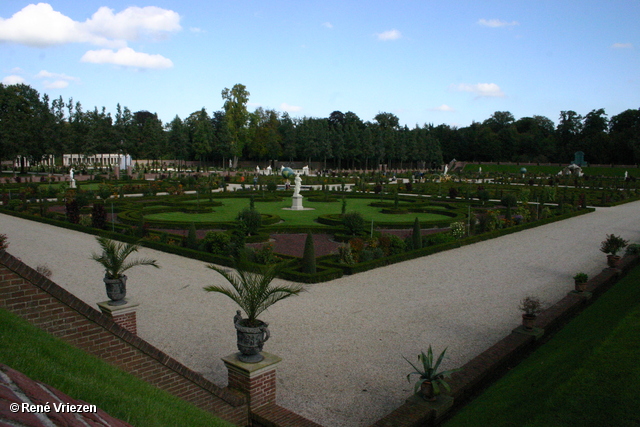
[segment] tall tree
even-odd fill
[[[225,88],[222,92],[222,97],[224,101],[224,108],[228,127],[230,132],[231,148],[233,159],[233,167],[237,168],[238,157],[242,156],[243,147],[246,141],[246,128],[249,118],[249,114],[246,107],[250,94],[242,84],[235,84],[232,89]]]

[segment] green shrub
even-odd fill
[[[361,233],[364,229],[365,224],[364,219],[360,213],[355,211],[344,214],[342,218],[342,222],[349,234],[353,235],[357,235]]]
[[[257,234],[258,231],[262,224],[262,217],[258,211],[254,209],[249,208],[245,208],[237,215],[236,219],[244,228],[247,235]]]
[[[263,245],[259,249],[255,250],[254,255],[254,262],[261,264],[267,265],[274,264],[278,262],[278,260],[274,253],[273,248],[273,243],[268,243]]]
[[[201,241],[200,247],[203,251],[218,255],[224,255],[228,253],[229,249],[229,245],[231,241],[231,237],[229,233],[221,232],[209,231]]]
[[[310,233],[308,233],[305,242],[304,251],[302,261],[302,272],[309,274],[316,274],[316,262],[314,246],[313,235]]]
[[[92,208],[91,219],[91,227],[99,229],[106,229],[106,220],[107,216],[105,208],[103,203],[94,203]]]
[[[196,232],[195,224],[193,223],[192,223],[189,229],[187,237],[185,241],[185,246],[190,249],[197,249],[198,247]]]

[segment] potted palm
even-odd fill
[[[522,317],[523,327],[528,330],[532,330],[535,324],[536,319],[538,314],[542,311],[541,306],[541,302],[539,298],[532,296],[527,296],[520,301],[519,309],[523,312]]]
[[[586,283],[588,280],[588,276],[586,273],[580,272],[573,277],[575,286],[575,290],[578,292],[584,292],[586,289]]]
[[[407,375],[407,379],[410,383],[412,374],[418,375],[419,377],[414,386],[414,394],[419,392],[425,400],[434,401],[438,398],[436,397],[441,394],[443,389],[450,392],[450,387],[446,380],[451,374],[460,370],[461,368],[443,371],[437,371],[444,357],[447,348],[445,348],[434,363],[433,351],[430,345],[426,354],[422,351],[418,356],[419,365],[417,366],[403,356],[403,358],[416,370]]]
[[[103,250],[101,254],[93,253],[91,258],[101,264],[105,270],[104,282],[106,286],[107,295],[110,299],[108,304],[114,306],[122,305],[126,303],[126,285],[127,277],[124,272],[136,266],[145,265],[149,265],[160,269],[155,260],[147,258],[141,258],[128,260],[128,258],[133,252],[137,252],[139,248],[139,244],[134,244],[114,241],[105,237],[98,236],[96,239]]]
[[[628,245],[628,241],[620,237],[613,234],[609,234],[605,240],[601,242],[600,250],[606,254],[607,254],[607,263],[610,268],[616,268],[618,265],[621,257],[616,254]]]
[[[214,265],[206,266],[222,275],[229,283],[232,288],[215,285],[210,285],[203,289],[208,292],[215,292],[225,295],[235,302],[246,314],[248,318],[242,318],[241,311],[237,310],[234,320],[234,325],[237,332],[237,346],[240,353],[237,358],[244,363],[257,363],[265,358],[259,353],[262,351],[264,342],[269,339],[270,335],[267,322],[260,321],[257,317],[275,303],[281,300],[300,293],[304,288],[300,285],[271,285],[272,280],[277,276],[279,269],[276,265],[271,265],[264,268],[259,272],[248,271],[243,262],[238,262],[235,273]]]

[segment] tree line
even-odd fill
[[[393,168],[432,168],[454,159],[462,161],[566,163],[572,161],[574,152],[583,151],[588,162],[595,164],[637,164],[640,159],[640,109],[629,109],[608,119],[604,109],[593,110],[584,116],[572,111],[561,111],[557,126],[549,118],[542,116],[524,117],[516,120],[511,113],[498,111],[482,122],[475,122],[466,127],[426,124],[414,127],[400,126],[398,116],[382,111],[370,121],[364,121],[354,113],[335,111],[325,118],[310,117],[292,118],[288,113],[260,107],[251,112],[246,109],[249,93],[241,83],[222,91],[223,109],[210,114],[203,108],[182,119],[178,116],[164,125],[156,114],[145,111],[132,112],[118,103],[114,116],[103,107],[85,111],[80,102],[58,98],[52,100],[25,84],[7,86],[0,84],[0,159],[11,160],[19,156],[34,162],[50,155],[75,154],[126,153],[137,159],[198,161],[227,166],[230,159],[235,168],[239,159],[265,163],[270,160],[320,162],[327,168],[374,168],[381,163]]]

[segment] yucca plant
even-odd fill
[[[103,250],[101,254],[93,253],[91,258],[101,264],[105,270],[105,277],[108,279],[120,279],[124,274],[124,272],[136,266],[147,265],[157,268],[161,268],[154,259],[146,258],[142,258],[127,260],[131,254],[138,251],[140,245],[115,241],[99,235],[96,239]]]
[[[437,371],[445,355],[447,348],[444,349],[435,362],[431,345],[430,345],[426,354],[422,351],[418,358],[419,366],[417,366],[403,356],[403,358],[416,370],[407,375],[407,379],[410,383],[412,374],[418,375],[419,377],[414,386],[414,394],[419,391],[424,383],[431,383],[434,397],[442,393],[442,389],[450,392],[450,385],[444,380],[455,372],[460,371],[461,368],[443,371]]]
[[[264,268],[259,272],[249,271],[243,263],[239,262],[235,272],[213,265],[206,266],[222,275],[232,287],[227,287],[216,285],[210,285],[203,289],[208,292],[216,292],[227,296],[232,300],[246,313],[247,317],[244,321],[244,325],[252,327],[257,326],[261,323],[257,317],[275,303],[291,296],[299,294],[304,288],[300,285],[284,285],[272,286],[271,282],[279,274],[279,266],[271,265]]]

